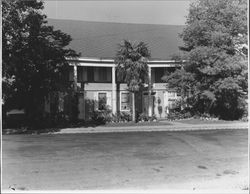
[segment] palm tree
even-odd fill
[[[117,66],[118,79],[120,79],[120,81],[124,81],[127,83],[128,89],[132,94],[132,120],[135,121],[135,92],[139,91],[139,90],[148,74],[148,67],[147,62],[150,56],[150,53],[148,49],[146,44],[143,42],[138,42],[140,43],[135,42],[131,42],[126,40],[124,40],[119,46],[118,50],[116,54],[115,62]]]

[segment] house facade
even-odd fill
[[[77,95],[77,101],[78,119],[90,120],[95,111],[101,111],[105,108],[109,108],[113,114],[121,112],[130,112],[131,106],[131,96],[126,83],[119,82],[117,78],[116,65],[114,62],[114,57],[118,48],[118,44],[124,39],[132,41],[141,41],[146,43],[152,57],[148,62],[149,83],[145,83],[145,87],[135,94],[135,104],[136,114],[144,113],[149,116],[155,115],[157,118],[166,117],[175,100],[179,98],[176,92],[172,91],[167,88],[167,84],[160,80],[165,73],[174,71],[176,68],[180,68],[181,64],[170,59],[172,54],[178,53],[179,49],[178,46],[183,44],[178,35],[185,26],[144,24],[136,24],[101,22],[94,22],[67,20],[61,20],[49,19],[48,23],[56,28],[72,36],[72,40],[69,47],[79,53],[81,57],[72,59],[68,59],[69,69],[69,79]],[[63,112],[67,115],[73,114],[70,105],[71,97],[65,93],[60,93],[58,102],[59,112]],[[48,111],[58,108],[51,103],[46,105],[47,112]]]
[[[81,57],[76,59],[67,59],[70,67],[69,74],[69,81],[72,82],[74,89],[77,94],[78,102],[78,119],[85,120],[90,120],[94,111],[101,111],[107,108],[111,110],[113,114],[120,112],[127,112],[131,111],[131,94],[128,90],[126,83],[118,82],[116,69],[116,65],[113,59],[89,58],[85,58]],[[167,84],[162,81],[161,79],[164,74],[169,73],[181,67],[181,63],[170,60],[149,60],[148,65],[148,72],[149,82],[145,83],[145,87],[140,92],[136,93],[135,97],[136,112],[139,114],[143,113],[149,116],[155,115],[158,118],[162,118],[166,117],[175,100],[179,98],[176,92],[167,89]],[[64,98],[62,93],[59,104],[62,112],[64,108],[63,105]]]

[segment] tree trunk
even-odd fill
[[[136,122],[135,121],[135,94],[136,93],[132,92],[132,121]]]

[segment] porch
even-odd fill
[[[78,59],[68,59],[70,68],[69,79],[72,83],[75,91],[78,95],[78,109],[79,111],[78,118],[86,120],[90,119],[93,111],[102,109],[102,103],[106,105],[113,113],[130,111],[131,103],[131,95],[125,83],[121,83],[117,81],[116,66],[113,59],[99,59],[82,58]],[[176,93],[172,91],[167,91],[166,84],[160,78],[167,72],[171,72],[182,65],[174,61],[158,60],[152,60],[148,62],[148,73],[149,81],[141,91],[137,92],[135,101],[137,113],[142,113],[146,114],[150,117],[154,115],[159,118],[167,116],[171,102],[177,99],[178,97]]]

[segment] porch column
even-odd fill
[[[151,117],[152,115],[152,99],[151,101],[152,97],[152,94],[151,96],[152,91],[151,86],[151,67],[148,67],[148,82],[149,80],[148,87],[148,116]]]
[[[115,114],[117,110],[116,103],[116,79],[115,66],[113,66],[112,69],[112,113]]]
[[[77,90],[77,64],[75,63],[73,67],[73,74],[74,88],[75,93]]]

